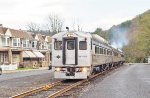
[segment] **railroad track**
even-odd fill
[[[40,97],[45,98],[54,98],[65,95],[65,93],[71,90],[73,90],[73,88],[75,88],[97,77],[98,76],[103,75],[116,68],[112,68],[114,69],[107,70],[97,74],[91,76],[87,79],[83,80],[79,80],[71,81],[67,80],[59,81],[52,83],[46,85],[32,90],[30,90],[26,92],[24,92],[20,94],[10,97],[13,98],[42,98]]]

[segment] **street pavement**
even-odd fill
[[[34,89],[38,87],[42,86],[49,83],[57,81],[53,77],[53,71],[51,70],[44,69],[40,69],[38,70],[23,71],[19,71],[3,73],[4,74],[0,75],[0,98],[10,98],[10,97],[19,93],[21,93],[29,90]]]
[[[118,70],[104,78],[103,80],[99,79],[97,79],[87,87],[86,88],[82,93],[79,98],[150,98],[150,65],[146,64],[130,64],[132,65],[127,65],[122,67]]]
[[[4,74],[0,75],[0,81],[2,81],[16,78],[20,78],[30,76],[37,75],[46,74],[50,73],[48,74],[52,73],[52,71],[47,69],[40,69],[36,70],[21,70],[23,71],[19,70],[13,71],[7,71],[6,73],[6,71],[2,73]]]

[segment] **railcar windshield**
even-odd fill
[[[55,41],[54,44],[54,49],[57,50],[62,50],[62,41]]]
[[[82,50],[87,50],[87,42],[85,41],[80,41],[79,44],[79,49]]]
[[[74,50],[75,46],[75,42],[73,40],[69,40],[68,42],[67,40],[67,49],[70,50]]]

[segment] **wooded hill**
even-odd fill
[[[113,44],[114,43],[118,48],[122,48],[122,49],[125,53],[126,62],[147,62],[148,55],[149,57],[150,55],[150,10],[149,10],[145,12],[144,13],[137,16],[133,19],[122,23],[116,26],[111,27],[110,29],[106,31],[101,31],[103,30],[99,28],[98,27],[94,33],[96,33],[108,40]]]

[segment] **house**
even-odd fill
[[[9,49],[6,47],[8,47],[10,42],[9,41],[9,37],[5,36],[5,34],[7,30],[7,28],[0,27],[0,65],[4,64],[8,63],[6,64],[10,63],[10,59],[8,57],[8,53]]]
[[[0,66],[6,66],[8,67],[3,69],[8,69],[13,68],[11,67],[15,65],[15,69],[16,67],[45,67],[49,66],[50,62],[50,43],[51,45],[50,39],[51,37],[39,34],[34,34],[30,32],[27,32],[22,30],[18,30],[2,27],[0,27]]]
[[[51,43],[50,42],[50,38],[47,38],[49,37],[44,35],[38,34],[32,36],[34,36],[34,41],[38,41],[35,43],[37,43],[37,47],[38,51],[39,52],[43,54],[45,58],[42,59],[42,67],[49,66],[50,64],[50,56],[51,52],[50,51],[50,47]]]

